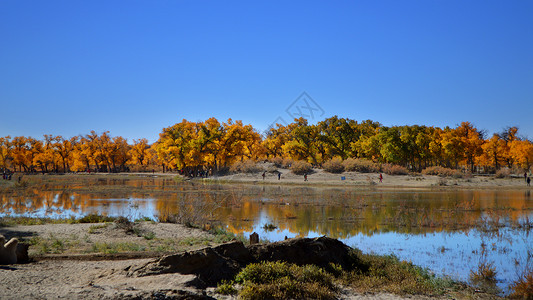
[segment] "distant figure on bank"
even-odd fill
[[[265,170],[262,174],[263,181],[264,179],[265,181],[266,172]]]
[[[525,181],[527,182],[528,181],[527,170],[524,174]]]
[[[381,173],[379,175],[379,179],[380,183],[382,183],[383,177]]]
[[[307,178],[307,173],[305,173],[304,176],[304,181],[308,181]]]
[[[281,172],[278,172],[278,180],[280,180],[281,176]]]
[[[527,186],[530,186],[531,178],[529,177],[527,177]]]

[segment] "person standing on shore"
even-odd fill
[[[262,174],[263,181],[264,179],[265,181],[266,172],[265,170]]]
[[[530,186],[531,178],[529,177],[527,177],[526,182],[527,182],[527,186]]]
[[[380,172],[379,177],[380,183],[382,183],[383,177],[381,173]]]
[[[305,173],[304,176],[304,181],[308,181],[307,178],[307,173]]]
[[[528,176],[527,171],[525,171],[524,176],[526,183],[528,180]]]
[[[281,176],[281,172],[278,172],[278,180],[280,180]]]

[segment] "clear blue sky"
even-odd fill
[[[216,116],[221,122],[233,117],[264,131],[278,117],[290,120],[285,110],[305,90],[324,111],[323,117],[315,116],[313,122],[335,115],[358,120],[372,119],[386,125],[409,125],[454,126],[466,120],[492,134],[507,126],[519,126],[521,134],[533,139],[533,1],[444,1],[436,0],[402,1],[87,1],[56,1],[0,0],[0,136],[21,135],[42,138],[43,134],[70,136],[106,130],[129,139],[145,137],[154,142],[163,128],[170,126],[185,118],[194,122]]]

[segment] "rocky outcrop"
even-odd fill
[[[0,236],[0,265],[14,264],[17,263],[17,249],[18,239],[14,238],[10,239],[6,244],[5,241],[5,237],[1,235]]]
[[[130,266],[125,270],[130,277],[138,277],[172,273],[196,274],[198,281],[193,283],[198,287],[214,286],[223,279],[231,279],[243,268],[250,263],[265,261],[284,261],[300,265],[313,264],[326,268],[331,262],[337,264],[348,270],[357,267],[357,263],[350,254],[351,248],[337,240],[325,237],[317,238],[296,238],[268,244],[258,244],[245,247],[242,242],[234,241],[215,247],[166,256],[139,266]]]
[[[245,265],[253,259],[246,247],[240,242],[235,241],[211,248],[212,247],[178,254],[165,256],[159,259],[138,267],[133,267],[127,270],[127,275],[132,277],[165,274],[170,273],[193,274],[197,275],[198,281],[194,284],[197,286],[211,286],[224,279],[230,279]]]
[[[331,262],[339,265],[346,269],[351,269],[354,264],[353,258],[349,255],[351,248],[339,241],[335,239],[324,237],[316,238],[302,238],[288,239],[283,241],[267,244],[250,245],[248,248],[255,261],[283,261],[300,265],[312,264],[322,267],[327,267]]]
[[[26,263],[30,262],[30,259],[28,253],[29,247],[30,245],[26,243],[20,243],[20,241],[17,245],[16,249],[17,263]]]

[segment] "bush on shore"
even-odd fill
[[[344,172],[344,168],[342,159],[340,158],[334,158],[324,163],[323,166],[324,171],[331,173],[340,173]]]
[[[275,167],[280,168],[282,167],[283,163],[283,159],[280,157],[271,157],[273,158],[269,158],[268,161],[272,163]]]
[[[372,254],[363,254],[359,249],[353,249],[350,254],[354,264],[348,271],[340,266],[332,263],[327,268],[321,268],[314,265],[299,266],[281,261],[250,264],[240,271],[232,281],[223,281],[218,284],[217,292],[221,294],[229,294],[236,295],[240,299],[338,299],[338,285],[350,287],[360,293],[384,293],[423,295],[434,295],[444,293],[448,290],[459,288],[458,284],[446,278],[438,278],[427,270],[405,261],[401,261],[394,255],[381,256]]]
[[[379,164],[378,164],[366,159],[360,159],[348,158],[341,163],[343,164],[345,171],[347,171],[365,173],[377,173],[381,171]]]
[[[444,177],[450,177],[459,178],[463,177],[463,174],[458,170],[451,169],[438,166],[432,166],[434,167],[429,167],[423,170],[422,173],[424,175],[434,175]]]
[[[293,173],[297,175],[301,175],[308,174],[312,172],[312,165],[307,162],[303,161],[295,161],[290,168],[290,169]]]
[[[281,167],[284,168],[288,169],[291,168],[292,164],[296,161],[293,161],[293,160],[289,158],[284,158],[286,159],[283,159]]]
[[[383,164],[382,168],[384,173],[388,174],[389,175],[408,175],[409,173],[408,169],[402,166],[390,164]]]
[[[265,170],[260,166],[253,160],[246,160],[244,161],[240,161],[233,164],[230,168],[230,172],[235,173],[257,173],[262,172]]]
[[[497,171],[496,172],[495,177],[498,178],[509,178],[511,174],[511,170],[509,168],[505,167],[503,168],[502,168]]]
[[[533,270],[528,270],[522,274],[519,279],[512,283],[510,286],[511,294],[508,296],[513,299],[533,299]]]
[[[239,293],[240,298],[245,299],[335,299],[335,286],[333,281],[334,277],[319,267],[312,265],[299,266],[279,261],[277,262],[265,262],[249,265],[245,268],[236,276],[235,281],[243,285],[243,289]]]

